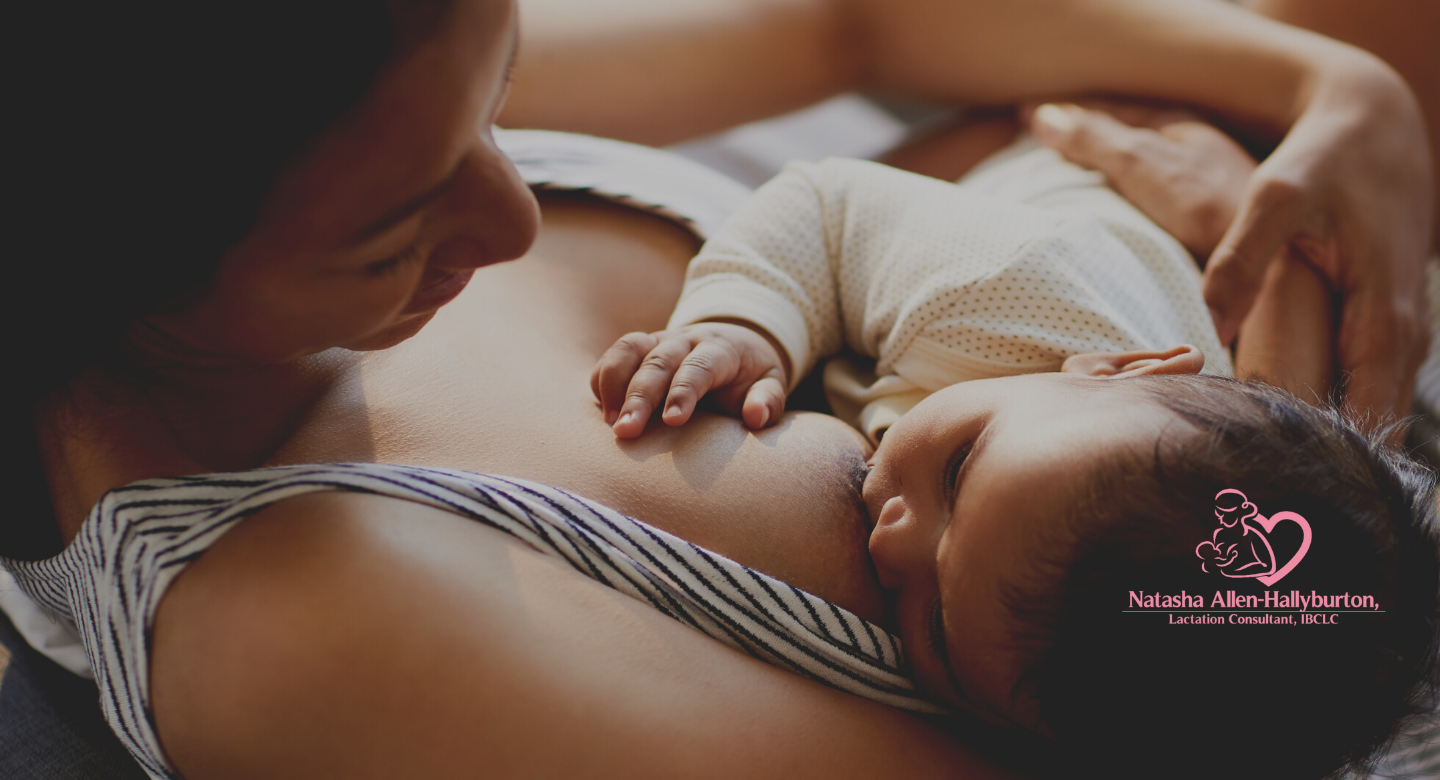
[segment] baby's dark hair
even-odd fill
[[[1211,376],[1153,376],[1133,379],[1188,424],[1163,432],[1150,452],[1124,455],[1102,466],[1059,533],[1065,558],[1040,561],[1010,584],[1004,596],[1014,618],[1012,637],[1028,665],[1014,694],[1033,697],[1068,760],[1097,765],[1111,776],[1305,778],[1370,771],[1377,753],[1433,709],[1436,686],[1437,598],[1440,588],[1435,475],[1385,443],[1394,427],[1363,434],[1336,410],[1313,408],[1277,388]],[[1314,534],[1308,553],[1291,572],[1269,587],[1253,578],[1228,578],[1197,556],[1197,547],[1217,530],[1216,495],[1226,489],[1242,491],[1264,517],[1288,510],[1305,517]],[[1265,613],[1227,608],[1229,591],[1241,597],[1281,594],[1374,596],[1378,612],[1318,611],[1337,615],[1334,624],[1271,624],[1231,624],[1231,615],[1262,618]],[[1273,527],[1276,567],[1286,565],[1301,541],[1300,525],[1283,521]],[[1206,613],[1182,608],[1156,613],[1138,613],[1145,595],[1176,596],[1202,599]],[[1196,614],[1222,623],[1172,624],[1169,617]]]

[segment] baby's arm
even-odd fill
[[[775,380],[788,393],[823,358],[846,346],[885,365],[904,351],[917,323],[938,313],[968,282],[986,277],[1055,218],[1027,212],[1023,219],[1012,219],[1015,205],[983,198],[946,183],[865,161],[835,159],[817,164],[794,164],[760,190],[704,247],[688,268],[685,288],[666,332],[626,336],[602,361],[591,382],[607,417],[617,412],[616,434],[626,438],[640,434],[651,412],[667,397],[664,422],[675,426],[687,421],[703,386],[734,410],[743,403],[746,422],[755,427],[777,420],[783,394],[764,393],[751,417],[748,389],[778,364]],[[754,331],[760,340],[717,327],[716,322]],[[1006,216],[1006,230],[992,229],[995,217]],[[754,363],[754,371],[734,368]]]
[[[779,418],[784,409],[789,363],[783,351],[768,333],[748,322],[703,322],[655,333],[632,333],[623,337],[601,357],[591,377],[592,391],[600,402],[605,418],[620,439],[640,436],[660,399],[666,399],[662,418],[668,425],[680,425],[688,421],[700,399],[713,391],[721,409],[737,414],[753,429],[762,428]]]
[[[751,428],[762,428],[780,418],[787,392],[813,367],[816,358],[839,350],[841,335],[834,270],[825,228],[826,198],[807,173],[818,166],[795,166],[765,185],[708,241],[688,268],[685,288],[666,331],[627,334],[605,353],[592,373],[591,386],[617,436],[628,439],[640,435],[654,410],[664,402],[663,421],[672,426],[687,422],[701,398],[711,392],[723,410],[739,414]]]

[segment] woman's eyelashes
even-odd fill
[[[367,274],[372,277],[381,278],[392,276],[399,271],[402,267],[419,258],[420,254],[419,242],[410,245],[400,252],[384,260],[372,263],[365,267]]]

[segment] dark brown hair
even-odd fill
[[[0,523],[0,554],[30,559],[56,553],[60,547],[35,446],[32,411],[37,401],[62,388],[83,368],[117,362],[117,348],[133,318],[165,308],[209,283],[223,252],[248,233],[279,173],[317,134],[359,103],[384,66],[415,33],[415,23],[434,24],[443,3],[433,0],[261,0],[257,2],[24,3],[6,14],[14,66],[4,75],[7,105],[4,182],[12,191],[6,216],[8,298],[5,306],[9,395],[18,404],[8,416],[22,468],[9,472],[13,519]]]
[[[1322,778],[1341,768],[1363,773],[1378,752],[1434,700],[1440,559],[1437,554],[1435,477],[1429,470],[1383,443],[1394,428],[1363,434],[1337,411],[1313,408],[1277,388],[1221,378],[1156,376],[1131,379],[1189,424],[1162,434],[1150,452],[1129,454],[1105,465],[1064,524],[1054,530],[1065,558],[1035,562],[1031,572],[1013,582],[1004,598],[1014,617],[1014,646],[1031,661],[1015,694],[1037,697],[1042,717],[1070,759],[1120,777]],[[1217,592],[1262,596],[1267,587],[1254,579],[1231,579],[1203,570],[1195,549],[1215,531],[1214,496],[1227,487],[1243,491],[1265,516],[1288,510],[1305,517],[1313,530],[1313,542],[1302,563],[1269,591],[1374,596],[1383,612],[1340,615],[1337,625],[1231,625],[1225,612],[1219,625],[1169,625],[1167,614],[1127,614],[1130,592],[1199,595],[1209,609]]]

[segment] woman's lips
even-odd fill
[[[474,273],[474,268],[461,271],[451,271],[423,286],[414,295],[401,314],[411,314],[432,311],[452,301],[464,290]]]

